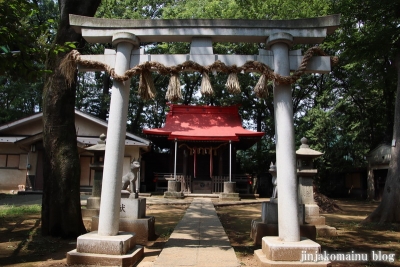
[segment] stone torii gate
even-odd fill
[[[290,51],[290,47],[295,44],[319,44],[339,26],[340,15],[334,15],[307,19],[285,20],[212,20],[205,19],[161,20],[128,20],[104,19],[70,15],[70,25],[90,43],[112,43],[116,50],[105,49],[105,55],[80,55],[79,71],[103,70],[80,63],[84,61],[95,61],[108,66],[117,75],[123,76],[126,71],[146,62],[157,62],[167,67],[176,66],[188,61],[194,62],[202,66],[210,66],[218,61],[228,66],[243,66],[249,61],[260,62],[281,76],[289,76],[291,72],[298,69],[303,59],[300,51]],[[276,142],[276,159],[279,197],[278,206],[279,237],[263,237],[263,243],[265,258],[258,256],[263,264],[279,261],[299,261],[303,250],[309,253],[318,253],[320,248],[318,244],[309,240],[304,241],[300,236],[298,216],[296,161],[294,133],[292,94],[290,84],[274,82],[274,99]],[[114,79],[110,107],[107,137],[98,233],[90,233],[80,239],[89,243],[108,244],[110,251],[115,250],[113,240],[122,235],[118,233],[119,221],[122,170],[130,85],[130,79],[124,80]],[[268,50],[260,50],[258,55],[217,55],[213,53],[212,42],[230,42],[265,43]],[[138,45],[149,42],[191,42],[190,55],[147,55]],[[308,62],[305,71],[311,73],[328,73],[331,69],[331,60],[329,56],[314,56]],[[126,254],[129,249],[124,249],[120,254]],[[123,241],[128,243],[126,237],[119,237]],[[287,253],[288,249],[294,253]]]

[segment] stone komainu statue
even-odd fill
[[[277,188],[277,178],[278,177],[274,176],[272,177],[273,191],[273,192],[271,197],[273,198],[277,198],[277,191],[278,193]]]
[[[140,166],[140,162],[134,159],[132,160],[130,167],[131,171],[123,176],[122,179],[122,190],[126,190],[128,187],[129,186],[131,193],[135,193],[136,191],[136,182],[138,177],[138,173]]]

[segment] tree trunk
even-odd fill
[[[400,223],[400,53],[398,53],[396,57],[396,64],[398,80],[397,83],[397,90],[395,106],[393,134],[394,146],[392,143],[391,155],[391,159],[385,185],[381,203],[379,205],[364,221],[365,222],[392,223]]]
[[[368,165],[368,169],[367,186],[367,199],[370,200],[374,200],[375,198],[375,185],[374,180],[375,182],[374,173],[374,172],[370,165]]]
[[[138,134],[140,131],[140,119],[143,112],[144,106],[144,102],[141,100],[139,100],[138,106],[135,118],[131,124],[129,130],[131,133]]]
[[[43,131],[44,155],[44,180],[42,206],[42,235],[69,237],[76,237],[85,232],[85,228],[82,221],[80,205],[80,163],[77,148],[74,105],[75,101],[75,83],[69,86],[58,69],[59,64],[65,53],[54,54],[52,50],[48,56],[45,69],[52,70],[51,74],[46,77],[43,93],[43,121],[44,127]],[[67,42],[78,42],[78,47],[83,47],[84,42],[81,36],[75,32],[69,25],[69,14],[93,16],[101,0],[59,0],[60,22],[55,42],[61,45]]]
[[[107,116],[108,112],[109,104],[110,101],[109,98],[111,83],[111,78],[109,74],[108,73],[104,73],[103,78],[103,87],[100,105],[99,119],[100,118],[104,120],[107,120]]]

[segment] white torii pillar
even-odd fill
[[[105,156],[105,163],[103,173],[103,177],[102,190],[99,219],[98,234],[106,236],[113,236],[118,234],[119,228],[120,209],[123,162],[125,147],[126,124],[128,109],[130,85],[130,80],[122,82],[114,80],[112,90],[109,115]],[[113,45],[116,46],[115,67],[115,74],[122,75],[129,69],[132,49],[138,48],[139,42],[136,36],[131,33],[120,32],[114,35],[112,41]]]
[[[136,245],[135,233],[119,232],[120,207],[121,197],[123,160],[125,149],[126,121],[128,110],[130,84],[130,80],[123,82],[114,80],[113,84],[108,124],[102,187],[98,230],[82,235],[77,238],[77,248],[67,253],[67,265],[86,264],[122,266],[133,265],[142,257],[144,252],[143,247]],[[139,44],[138,39],[133,33],[122,32],[115,32],[112,37],[112,43],[116,48],[116,52],[112,59],[114,60],[116,74],[123,75],[130,67],[131,55],[133,48],[138,48]]]
[[[276,147],[276,162],[278,182],[278,191],[280,196],[278,199],[278,213],[279,237],[284,241],[300,241],[300,228],[298,220],[297,183],[296,157],[295,150],[294,131],[293,110],[291,85],[284,85],[274,82],[274,101],[275,123]],[[290,76],[289,55],[289,48],[292,44],[293,38],[290,34],[284,33],[274,33],[267,40],[267,44],[273,52],[274,58],[273,64],[274,68],[274,72],[283,76]]]

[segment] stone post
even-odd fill
[[[284,241],[293,242],[300,240],[300,229],[297,217],[298,213],[297,190],[296,160],[294,134],[293,108],[291,86],[289,85],[277,84],[275,81],[274,88],[275,131],[276,133],[276,160],[278,185],[278,191],[280,196],[278,199],[278,213],[279,235],[280,239]],[[292,44],[293,38],[289,33],[274,33],[267,39],[267,44],[273,52],[274,58],[273,67],[274,65],[274,72],[283,76],[287,76],[290,74],[289,57],[289,48]]]
[[[226,193],[236,193],[236,182],[224,182],[224,188],[223,192]]]
[[[241,200],[239,194],[240,193],[236,193],[236,182],[226,181],[228,182],[224,182],[224,188],[222,193],[220,193],[219,200],[222,201],[239,201]]]
[[[181,182],[174,180],[169,180],[168,183],[168,192],[181,192]]]
[[[114,80],[112,90],[107,135],[105,158],[105,164],[103,174],[103,180],[98,233],[99,235],[110,236],[117,235],[119,230],[120,206],[123,162],[125,143],[126,129],[130,84],[130,80],[122,82]],[[114,35],[112,41],[116,49],[115,70],[116,74],[121,75],[130,68],[130,62],[131,52],[133,48],[138,48],[139,41],[135,35],[130,33],[121,32]]]

